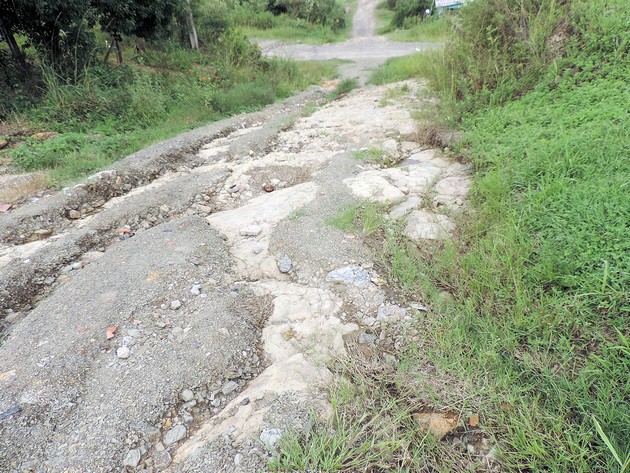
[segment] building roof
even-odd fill
[[[439,8],[443,8],[452,6],[456,5],[460,5],[464,3],[464,0],[435,0],[435,6]]]

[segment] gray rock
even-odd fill
[[[177,300],[175,300],[171,302],[170,307],[172,310],[176,310],[180,308],[182,305],[181,301]]]
[[[69,218],[72,219],[79,219],[81,218],[81,214],[79,211],[75,210],[70,210],[68,214]]]
[[[234,459],[234,463],[237,467],[242,461],[242,454],[239,453],[235,455]]]
[[[186,402],[190,401],[194,399],[194,395],[193,391],[189,389],[186,389],[181,392],[180,396],[183,401]]]
[[[270,428],[264,428],[260,435],[260,439],[264,445],[269,448],[273,448],[282,437],[282,432],[280,429]]]
[[[372,334],[362,333],[358,336],[358,343],[361,344],[365,344],[372,345],[376,342],[377,338],[377,336]]]
[[[238,383],[234,381],[229,381],[225,383],[221,389],[221,391],[224,395],[228,395],[238,389],[239,387]]]
[[[291,271],[292,267],[292,261],[289,257],[285,255],[281,255],[278,260],[278,267],[280,272],[283,273],[287,273]]]
[[[155,468],[159,469],[163,469],[169,466],[171,462],[171,456],[168,452],[163,450],[155,453],[152,458],[153,458]]]
[[[119,347],[116,352],[118,358],[121,359],[128,359],[131,353],[130,349],[128,346],[124,345],[124,346]]]
[[[164,439],[164,445],[169,446],[185,438],[187,434],[186,427],[183,425],[177,425],[167,432]]]
[[[406,314],[407,310],[397,305],[386,305],[379,308],[378,310],[376,319],[379,321],[386,320],[396,320],[404,318]]]
[[[134,468],[139,464],[141,457],[141,453],[139,449],[133,449],[128,452],[123,462],[124,466]]]
[[[352,265],[336,269],[328,273],[326,277],[326,282],[336,282],[363,288],[369,287],[371,283],[371,279],[369,273],[358,265]]]

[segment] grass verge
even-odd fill
[[[282,60],[270,60],[254,57],[239,64],[231,61],[217,62],[203,53],[177,50],[164,53],[153,52],[137,58],[138,64],[115,69],[101,68],[88,71],[79,84],[65,85],[52,76],[48,77],[48,93],[41,104],[27,113],[26,118],[32,127],[61,132],[61,137],[43,142],[26,138],[22,145],[4,153],[20,171],[44,171],[48,184],[55,186],[63,185],[108,166],[113,162],[146,146],[204,124],[236,113],[252,111],[290,95],[312,83],[318,83],[322,78],[336,76],[336,64],[327,62],[289,62]]]

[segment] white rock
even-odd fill
[[[180,308],[182,305],[181,301],[177,300],[175,300],[171,302],[170,307],[172,310],[176,310]]]
[[[282,432],[280,429],[268,428],[264,428],[260,435],[260,440],[269,448],[273,448],[282,437]]]
[[[241,236],[259,236],[262,231],[262,227],[258,225],[251,225],[241,228],[239,232]]]
[[[125,345],[118,348],[116,352],[118,358],[121,359],[126,359],[130,357],[131,352],[129,347]]]
[[[449,238],[451,233],[455,228],[454,224],[446,215],[432,213],[422,210],[416,210],[409,215],[407,225],[404,231],[405,235],[416,241],[423,240],[443,240]]]
[[[382,203],[391,204],[398,204],[406,199],[405,194],[382,177],[374,174],[368,174],[369,171],[360,174],[353,178],[348,178],[343,181],[349,188],[354,195],[360,198]]]

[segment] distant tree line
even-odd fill
[[[142,39],[155,39],[168,36],[176,26],[182,25],[189,30],[191,47],[198,47],[191,8],[189,0],[0,0],[0,37],[7,43],[12,60],[19,64],[24,64],[25,58],[16,38],[18,35],[25,38],[29,44],[36,48],[42,59],[60,73],[67,75],[83,69],[93,58],[96,49],[95,30],[97,26],[110,36],[110,46],[107,55],[112,49],[116,50],[118,63],[122,62],[122,50],[119,42],[123,36],[135,36],[141,39],[137,47],[142,48]]]

